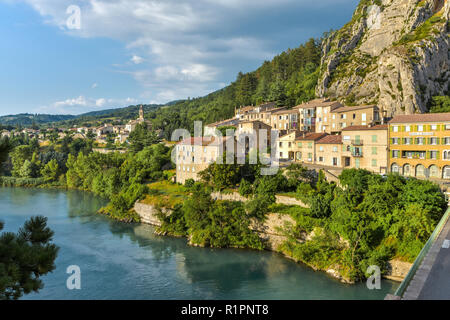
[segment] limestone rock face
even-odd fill
[[[323,43],[322,52],[321,73],[316,93],[320,97],[328,96],[348,103],[361,104],[376,103],[390,116],[397,114],[408,114],[427,111],[427,105],[432,96],[448,94],[450,77],[448,20],[450,8],[449,0],[361,0],[350,22],[341,29],[335,32]]]

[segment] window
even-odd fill
[[[372,167],[376,167],[377,165],[377,159],[372,159]]]
[[[393,126],[393,132],[398,132],[399,130],[398,131],[399,127],[397,126]]]
[[[431,125],[431,130],[433,131],[437,131],[437,125]]]
[[[323,157],[319,157],[319,162],[323,162],[324,160],[324,158]]]
[[[360,167],[360,159],[358,158],[356,159],[355,160],[355,166],[358,170]]]
[[[412,138],[411,138],[407,137],[409,138],[404,138],[403,142],[405,145],[409,145],[412,144]]]
[[[423,132],[424,130],[424,126],[422,125],[418,125],[418,130],[419,132]]]
[[[282,147],[283,145],[283,143],[281,142],[279,142],[279,147]]]
[[[372,142],[375,143],[377,142],[377,135],[372,135]]]
[[[433,145],[437,145],[438,143],[438,139],[437,137],[434,137],[430,138],[430,144]]]
[[[332,116],[333,121],[334,120],[336,119],[336,115],[334,113]],[[449,126],[450,128],[450,125]]]
[[[204,149],[204,153],[207,153],[207,148],[205,147]]]
[[[445,126],[445,130],[450,130],[450,124],[446,124]]]
[[[430,154],[430,158],[434,160],[436,160],[438,155],[438,151],[431,151]]]
[[[450,137],[445,137],[444,139],[444,143],[445,145],[449,145],[450,143]]]
[[[372,147],[372,155],[377,155],[377,147]]]
[[[283,158],[283,152],[280,152],[280,158]]]
[[[320,146],[319,149],[319,151],[323,152],[324,151],[324,147],[322,146]]]
[[[405,125],[405,132],[410,132],[411,130],[411,126],[407,125],[406,127]]]
[[[308,148],[312,149],[311,148],[313,147],[313,143],[312,142],[308,142]]]
[[[302,147],[302,143],[301,142],[297,142],[299,143],[297,144],[300,149]]]
[[[333,152],[338,152],[338,147],[334,146],[333,148]]]
[[[399,158],[400,155],[400,151],[398,150],[393,150],[392,153],[392,158]]]
[[[425,138],[421,137],[417,138],[417,144],[420,145],[424,145],[425,141]]]

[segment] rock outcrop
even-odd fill
[[[322,52],[321,73],[316,91],[317,96],[335,98],[350,104],[376,104],[390,116],[397,114],[406,114],[426,112],[431,96],[448,94],[450,77],[448,21],[450,6],[449,0],[361,0],[350,22],[341,29],[331,34],[323,43]]]

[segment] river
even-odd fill
[[[106,201],[87,192],[14,188],[0,188],[0,220],[5,222],[5,231],[16,232],[30,216],[41,215],[49,217],[49,225],[55,232],[54,241],[60,248],[55,270],[44,278],[44,288],[38,293],[25,296],[21,299],[258,299],[383,299],[387,293],[393,293],[398,285],[394,282],[383,280],[381,290],[368,290],[365,284],[347,285],[341,283],[322,272],[315,272],[303,265],[289,260],[276,253],[233,249],[210,249],[188,247],[185,239],[155,236],[153,226],[119,223],[95,213]],[[66,273],[68,267],[74,265],[79,266],[81,271],[81,290],[67,290],[66,281],[70,275]]]

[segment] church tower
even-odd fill
[[[140,121],[144,121],[144,112],[142,104],[140,107],[139,114],[139,119]]]

